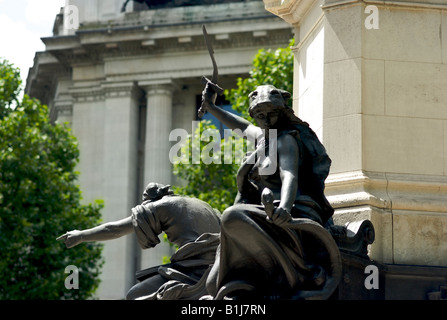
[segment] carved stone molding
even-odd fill
[[[146,91],[146,96],[163,95],[172,96],[175,91],[180,89],[180,88],[176,81],[168,78],[164,79],[158,79],[151,80],[147,80],[139,81],[137,85],[145,91]]]
[[[434,9],[446,9],[447,5],[443,0],[422,1],[420,0],[407,0],[403,1],[395,0],[326,0],[322,8],[323,10],[330,9],[350,5],[356,3],[362,3],[366,5],[388,6],[399,7],[407,7],[418,8],[425,9],[423,8]]]
[[[131,82],[129,83],[121,83],[107,82],[101,84],[105,98],[113,98],[130,97],[134,95],[139,93],[140,90],[137,88],[136,83]]]
[[[343,226],[339,225],[334,225],[329,228],[329,230],[333,236],[337,244],[341,250],[358,256],[368,258],[368,246],[374,242],[375,238],[375,232],[373,224],[370,220],[359,220],[357,221],[352,221],[347,223]]]
[[[184,42],[180,41],[178,36],[173,35],[155,39],[149,34],[142,30],[135,29],[131,31],[117,31],[115,35],[105,35],[99,31],[91,30],[99,34],[76,35],[72,36],[73,40],[69,43],[62,39],[54,38],[45,38],[44,41],[47,46],[47,50],[52,54],[64,65],[68,66],[85,63],[100,62],[106,59],[140,56],[148,56],[176,52],[183,52],[187,53],[207,50],[202,35],[190,36],[188,41]],[[259,34],[252,31],[235,31],[227,34],[227,39],[218,39],[219,34],[210,33],[210,37],[214,39],[213,44],[214,49],[218,51],[222,51],[226,49],[235,49],[253,46],[282,46],[288,43],[293,36],[291,29],[284,27],[273,30],[265,30],[265,36],[259,36]],[[269,23],[268,19],[262,21]],[[91,38],[87,42],[86,38]],[[170,31],[172,34],[176,31]]]
[[[123,97],[129,97],[140,94],[140,90],[137,88],[136,84],[132,82],[130,83],[103,82],[99,86],[91,87],[84,86],[82,87],[71,87],[69,91],[75,102],[89,102],[102,101],[108,98]]]
[[[383,172],[356,171],[330,175],[326,181],[326,187],[325,192],[328,200],[335,209],[334,222],[339,225],[343,225],[347,222],[357,220],[368,219],[374,223],[376,238],[370,249],[370,256],[375,260],[387,263],[393,263],[440,266],[447,266],[445,251],[446,246],[445,237],[445,218],[447,214],[446,198],[447,192],[447,178],[443,176],[388,173]]]
[[[74,100],[74,102],[89,102],[100,101],[104,100],[104,92],[102,88],[97,86],[95,87],[73,87],[69,89],[69,91],[72,96]]]
[[[331,204],[335,209],[361,206],[368,205],[381,209],[390,210],[401,210],[435,212],[443,212],[447,213],[445,198],[447,194],[447,178],[443,176],[404,174],[361,171],[350,172],[330,175],[326,181],[326,193]]]
[[[57,110],[58,115],[62,115],[61,114],[68,116],[71,116],[73,111],[73,105],[71,104],[68,104],[64,105],[55,105],[55,109]]]
[[[318,0],[263,0],[265,5],[265,9],[271,12],[284,20],[288,23],[293,26],[299,25],[302,19],[307,12],[311,7]]]

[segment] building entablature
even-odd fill
[[[211,5],[185,6],[118,13],[113,19],[94,21],[95,14],[86,12],[94,3],[71,2],[79,6],[80,16],[79,28],[71,32],[61,32],[64,22],[64,9],[55,19],[54,36],[41,38],[46,46],[46,52],[36,55],[36,60],[27,80],[27,92],[40,98],[45,103],[51,103],[45,96],[50,83],[56,83],[55,76],[59,79],[65,77],[71,78],[73,82],[70,92],[77,96],[79,92],[86,91],[80,95],[98,96],[92,88],[101,83],[114,83],[151,80],[170,79],[200,77],[211,72],[211,64],[202,32],[201,24],[206,25],[209,37],[213,44],[221,75],[240,75],[247,72],[254,52],[261,48],[285,46],[293,36],[291,27],[273,14],[265,11],[263,3],[257,1],[227,2]],[[57,66],[64,74],[53,72]],[[104,91],[98,87],[99,92]]]
[[[105,58],[114,57],[151,55],[173,52],[188,52],[206,50],[206,46],[203,37],[200,24],[189,24],[170,26],[155,26],[149,27],[143,24],[139,26],[127,27],[116,27],[92,29],[83,29],[78,31],[73,35],[42,38],[46,46],[46,51],[54,55],[62,64],[69,65],[78,64],[84,61],[99,61]],[[250,30],[244,30],[242,21],[223,21],[207,25],[208,33],[212,40],[214,49],[223,50],[227,48],[236,49],[242,47],[256,47],[261,48],[265,45],[283,45],[291,39],[291,28],[283,22],[271,16],[252,21]]]

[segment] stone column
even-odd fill
[[[103,190],[105,203],[104,214],[104,221],[115,221],[130,216],[131,208],[138,204],[139,197],[137,170],[138,162],[138,119],[139,97],[143,92],[131,82],[122,83],[106,83],[102,85],[105,97],[104,130],[104,137]],[[113,241],[106,242],[104,249],[105,262],[102,275],[102,282],[99,289],[101,296],[121,297],[125,296],[127,292],[135,283],[135,273],[137,269],[135,257],[137,253],[135,237],[121,237]],[[116,289],[120,294],[113,293]]]
[[[57,81],[55,96],[50,108],[50,119],[56,123],[67,123],[70,128],[72,126],[73,110],[73,106],[74,100],[72,96],[69,91],[73,83],[71,79],[63,78],[59,78]]]
[[[172,99],[174,87],[170,84],[143,85],[141,84],[146,91],[147,102],[146,123],[144,166],[144,186],[151,182],[156,182],[164,184],[171,184],[172,166],[169,160],[169,152],[171,145],[169,139],[169,135],[172,129]]]
[[[67,124],[70,128],[72,124],[73,109],[73,105],[71,104],[67,104],[57,101],[56,100],[53,106],[56,120],[55,123],[60,124]],[[53,108],[51,111],[53,112]]]

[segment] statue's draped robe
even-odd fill
[[[155,275],[162,276],[166,281],[157,291],[145,293],[140,299],[158,299],[162,300],[183,299],[196,299],[206,293],[205,282],[210,265],[214,262],[216,249],[219,243],[220,221],[220,214],[205,202],[195,198],[179,196],[166,196],[161,199],[153,202],[148,201],[137,206],[132,209],[132,221],[139,245],[144,249],[151,248],[160,243],[159,236],[164,230],[170,243],[176,244],[179,248],[170,258],[171,263],[140,271],[137,276],[140,280],[146,280]]]
[[[313,131],[305,123],[294,125],[293,130],[286,130],[278,133],[278,138],[285,133],[294,136],[299,148],[300,159],[296,162],[299,167],[298,189],[291,215],[312,226],[312,232],[302,232],[299,226],[286,228],[280,227],[268,220],[260,197],[264,187],[272,187],[280,190],[281,184],[279,169],[272,175],[263,176],[258,169],[266,163],[261,155],[273,156],[267,141],[261,141],[253,154],[249,155],[239,169],[237,179],[239,192],[234,205],[223,212],[222,219],[220,245],[213,268],[207,282],[208,291],[213,298],[218,299],[226,297],[257,294],[262,297],[271,298],[280,297],[284,298],[299,297],[299,292],[317,291],[323,287],[329,275],[327,271],[331,267],[324,262],[327,255],[326,248],[319,243],[318,237],[327,238],[323,226],[333,214],[333,210],[324,195],[324,181],[328,175],[331,161],[322,145]],[[280,204],[278,199],[275,204]]]

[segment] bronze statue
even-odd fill
[[[257,296],[266,299],[275,299],[328,298],[337,287],[341,273],[341,260],[337,245],[329,232],[324,226],[330,223],[333,210],[324,195],[324,182],[329,172],[331,161],[324,148],[311,128],[297,117],[287,103],[291,95],[287,92],[268,85],[260,86],[249,95],[250,100],[249,113],[256,121],[258,127],[243,118],[214,106],[216,95],[212,87],[208,83],[203,92],[203,107],[231,129],[238,129],[244,138],[255,139],[258,143],[255,151],[244,160],[237,174],[238,194],[234,204],[223,212],[220,238],[221,242],[216,255],[216,259],[207,281],[209,296],[204,298],[223,299],[232,299]]]
[[[121,220],[102,224],[91,229],[69,231],[56,239],[63,240],[69,249],[85,241],[104,241],[118,238],[132,233],[136,234],[138,242],[143,249],[152,248],[161,242],[158,237],[164,230],[170,242],[180,247],[170,258],[170,264],[147,269],[139,272],[136,277],[141,281],[132,287],[127,294],[127,299],[197,299],[206,294],[205,281],[209,270],[209,266],[214,261],[216,249],[219,242],[220,220],[220,213],[204,202],[196,198],[174,195],[169,186],[165,186],[157,183],[149,183],[144,192],[142,204],[133,208],[130,216]]]

